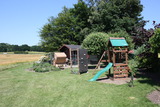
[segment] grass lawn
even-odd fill
[[[89,82],[87,81],[93,77],[92,73],[90,73],[79,75],[71,74],[69,69],[54,72],[42,73],[38,73],[25,70],[33,65],[30,63],[23,63],[11,68],[0,71],[0,107],[156,107],[160,106],[152,103],[146,97],[147,94],[154,90],[159,86],[154,86],[150,84],[137,82],[138,80],[135,81],[135,87],[131,88],[127,84],[121,85],[117,85],[95,82]],[[148,80],[145,78],[138,79],[143,81]]]

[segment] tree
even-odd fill
[[[160,52],[160,28],[156,29],[155,28],[154,34],[149,40],[150,45],[151,43],[151,48],[153,52],[157,53]]]
[[[8,44],[6,43],[0,43],[0,52],[7,52]]]
[[[20,46],[21,51],[30,51],[30,47],[26,44],[24,44]]]
[[[61,44],[61,39],[57,37],[56,33],[58,33],[55,29],[56,25],[55,27],[55,18],[54,17],[50,17],[52,18],[48,19],[48,23],[43,26],[39,33],[41,34],[39,35],[41,38],[41,42],[42,48],[46,51],[54,51],[58,49]]]
[[[86,0],[88,5],[89,7],[90,5],[91,12],[91,16],[89,17],[89,21],[92,27],[92,31],[105,32],[110,32],[108,31],[116,32],[122,30],[123,30],[131,34],[131,32],[136,24],[138,24],[140,20],[142,20],[141,14],[143,7],[140,3],[140,0]]]
[[[63,44],[81,44],[83,40],[84,39],[86,34],[88,34],[88,28],[89,24],[87,21],[89,16],[88,14],[89,10],[86,4],[81,0],[79,0],[79,2],[73,6],[75,7],[70,9],[64,7],[62,12],[58,14],[58,17],[56,18],[51,17],[48,21],[49,22],[45,25],[43,27],[40,31],[41,42],[43,47],[46,51],[54,51],[58,50],[59,47]]]
[[[84,40],[82,44],[82,48],[87,49],[89,54],[93,55],[97,55],[101,56],[104,51],[107,50],[107,43],[109,39],[109,37],[106,33],[96,32],[94,33],[92,33],[87,36]]]
[[[30,51],[37,51],[41,52],[44,51],[41,47],[41,46],[34,45],[30,47]]]
[[[16,45],[12,45],[12,51],[20,51],[20,49],[21,51],[20,46]]]

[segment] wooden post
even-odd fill
[[[116,60],[115,51],[114,53],[115,49],[113,47],[113,81],[115,77],[114,70],[116,62]]]
[[[70,66],[72,70],[72,61],[71,50],[72,52],[71,48],[69,49],[70,53]]]
[[[126,47],[126,54],[125,52],[126,56],[125,54],[126,58],[126,64],[128,64],[128,49]]]
[[[113,47],[113,66],[116,62],[116,58],[114,50],[115,50]]]
[[[77,49],[77,60],[78,64],[77,62],[79,68],[79,49]]]

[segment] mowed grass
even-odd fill
[[[140,80],[147,80],[146,78],[142,78],[135,81],[135,87],[131,88],[127,84],[121,85],[116,85],[97,82],[89,82],[88,80],[93,77],[92,73],[88,73],[80,75],[71,74],[69,69],[58,71],[54,71],[46,73],[39,73],[28,71],[26,70],[32,66],[32,63],[24,63],[12,68],[0,71],[0,107],[156,107],[160,106],[152,103],[146,98],[147,94],[156,89],[152,85],[145,83],[141,83],[137,81]]]
[[[40,57],[41,56],[44,54],[0,54],[0,65],[5,65],[17,63],[22,62],[24,62],[37,61]]]

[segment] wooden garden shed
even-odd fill
[[[59,50],[61,51],[59,52],[64,52],[65,53],[68,60],[69,65],[70,64],[77,65],[78,64],[78,60],[79,60],[77,56],[78,54],[79,49],[81,49],[81,46],[79,45],[63,45]]]

